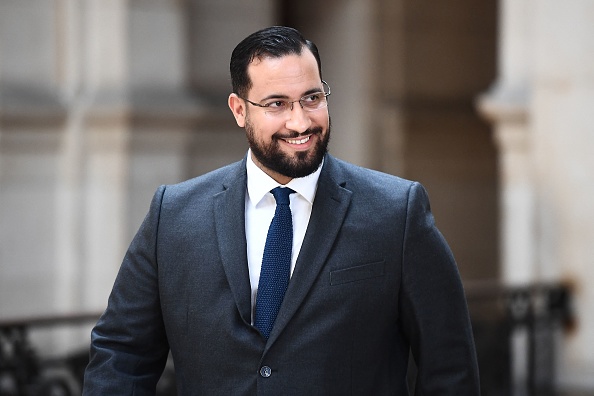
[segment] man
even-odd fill
[[[463,289],[451,251],[433,223],[425,190],[417,183],[351,165],[326,154],[331,129],[327,103],[330,87],[323,81],[317,47],[292,28],[272,27],[247,36],[233,51],[230,67],[233,87],[228,103],[238,125],[246,130],[250,150],[242,161],[180,184],[158,188],[148,214],[125,257],[109,300],[108,308],[92,332],[91,360],[85,374],[85,395],[152,395],[170,350],[173,358],[179,395],[408,395],[406,377],[410,351],[418,368],[416,395],[479,395],[478,376],[473,340]]]

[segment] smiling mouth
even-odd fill
[[[307,143],[310,140],[311,136],[307,136],[299,139],[282,139],[284,140],[288,143],[296,145],[299,145]]]

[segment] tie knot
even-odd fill
[[[289,197],[290,193],[291,194],[295,192],[293,190],[289,188],[278,187],[271,190],[271,191],[276,201],[277,205],[289,205],[290,202]]]

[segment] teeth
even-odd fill
[[[310,137],[308,136],[301,139],[285,139],[288,143],[293,144],[303,144],[309,141]]]

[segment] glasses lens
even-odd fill
[[[292,111],[294,103],[299,103],[304,110],[310,112],[326,108],[328,104],[327,97],[331,94],[329,85],[324,81],[322,81],[324,86],[324,91],[307,95],[303,97],[298,101],[275,100],[258,106],[265,107],[265,114],[272,117],[286,115],[291,109]]]
[[[291,106],[289,102],[284,100],[275,100],[270,102],[264,103],[265,113],[268,115],[274,116],[276,115],[280,115],[287,111]]]
[[[321,92],[305,96],[300,99],[300,103],[303,108],[308,111],[314,111],[320,109],[325,106],[326,102],[326,96]]]

